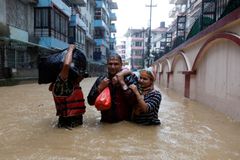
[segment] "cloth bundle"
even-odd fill
[[[39,57],[38,66],[39,75],[38,79],[38,83],[41,84],[45,84],[55,82],[56,79],[60,72],[62,68],[65,56],[67,53],[67,49],[57,52],[50,55],[46,56]],[[70,79],[74,79],[78,77],[79,75],[83,75],[85,77],[86,70],[87,64],[86,58],[84,54],[80,51],[76,49],[73,52],[73,57],[72,62],[70,67],[69,78]]]

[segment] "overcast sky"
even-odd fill
[[[146,7],[146,5],[150,5],[150,0],[112,0],[118,4],[118,8],[117,10],[113,10],[113,12],[115,12],[117,17],[117,21],[115,22],[117,31],[116,36],[118,38],[122,38],[123,36],[126,32],[128,28],[139,28],[139,29],[143,27],[145,28],[149,26],[150,18],[150,7]],[[171,23],[172,19],[169,19],[168,14],[169,16],[169,10],[173,7],[170,3],[169,5],[169,0],[152,0],[152,5],[157,5],[156,7],[152,7],[152,28],[155,28],[159,26],[161,21],[165,21],[167,27],[170,23]]]

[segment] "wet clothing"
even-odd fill
[[[134,122],[146,125],[156,125],[161,124],[160,120],[158,118],[158,114],[159,108],[161,101],[161,96],[160,92],[156,90],[153,90],[148,93],[144,95],[144,100],[147,105],[147,112],[145,113],[140,113],[140,115],[133,115],[133,119],[132,119]]]
[[[114,85],[110,83],[109,86],[111,96],[111,100],[112,104],[111,103],[111,108],[108,110],[101,111],[101,122],[115,123],[123,120],[127,120],[127,121],[131,120],[131,117],[133,106],[135,106],[137,101],[136,100],[136,96],[132,91],[131,89],[123,90],[121,86],[119,85]],[[96,99],[99,94],[100,94],[97,87],[100,83],[106,76],[100,76],[95,82],[89,93],[87,98],[90,105],[94,105]],[[134,84],[132,83],[137,83],[137,77],[134,75],[128,75],[132,77],[130,77],[126,78],[125,81],[127,85]]]
[[[53,96],[57,112],[56,115],[59,116],[59,123],[62,123],[64,126],[64,122],[67,125],[82,124],[82,116],[85,112],[84,96],[80,86],[78,84],[74,84],[70,81],[66,80],[67,81],[63,81],[60,77],[58,77],[54,85],[53,90]]]
[[[54,94],[54,100],[57,112],[57,116],[65,116],[63,117],[77,116],[85,113],[85,108],[83,94],[81,89],[79,86],[75,86],[77,87],[74,87],[71,95],[67,96],[55,96]]]

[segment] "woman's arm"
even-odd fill
[[[138,90],[136,85],[132,84],[129,86],[130,90],[131,88],[134,93],[135,93],[138,104],[138,106],[137,104],[138,108],[140,111],[145,113],[146,112],[147,112],[148,107],[147,103],[145,103],[143,95],[140,94]]]

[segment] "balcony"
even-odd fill
[[[40,37],[39,41],[39,45],[49,48],[54,49],[64,49],[68,47],[68,44],[67,43],[57,39],[53,37]]]
[[[103,28],[108,31],[109,31],[109,29],[105,22],[102,20],[94,20],[94,27],[98,27]]]
[[[104,47],[109,48],[109,45],[106,40],[102,39],[94,39],[96,44],[96,46],[106,46]]]
[[[87,28],[85,23],[84,22],[80,17],[79,14],[75,14],[77,15],[71,15],[70,24],[70,26],[79,26],[85,30],[85,32]]]
[[[28,38],[29,36],[28,37],[28,32],[17,28],[13,26],[9,26],[10,38],[13,39],[21,41],[25,41],[28,42]]]
[[[110,43],[116,43],[116,38],[111,37],[110,39]]]
[[[187,0],[169,0],[169,3],[172,4],[187,4]]]
[[[176,16],[176,11],[177,13],[176,8],[174,8],[170,10],[169,13],[169,17],[171,18],[175,18]]]
[[[70,17],[71,13],[71,8],[66,5],[63,1],[55,0],[42,0],[38,2],[37,7],[51,7],[55,6],[60,9],[63,13]]]
[[[106,6],[104,2],[102,1],[96,1],[96,6],[94,7],[98,8],[102,8],[106,10]]]
[[[87,3],[87,0],[61,0],[70,7],[74,6],[75,5],[76,6],[85,7]]]
[[[24,3],[28,3],[37,4],[38,2],[38,0],[20,0]]]
[[[110,27],[110,32],[115,33],[116,33],[116,29],[115,24],[111,24]]]
[[[142,55],[133,55],[132,58],[135,59],[142,59],[143,58]]]
[[[132,46],[131,49],[134,50],[143,50],[145,48],[142,46]]]
[[[81,6],[82,7],[86,6],[87,2],[87,0],[69,0],[72,4]]]
[[[110,9],[118,9],[118,6],[116,2],[112,2],[108,5],[110,5]]]
[[[110,20],[112,21],[116,21],[117,19],[116,14],[114,13],[110,13]]]
[[[144,41],[144,38],[142,37],[131,37],[131,40],[134,41]]]

